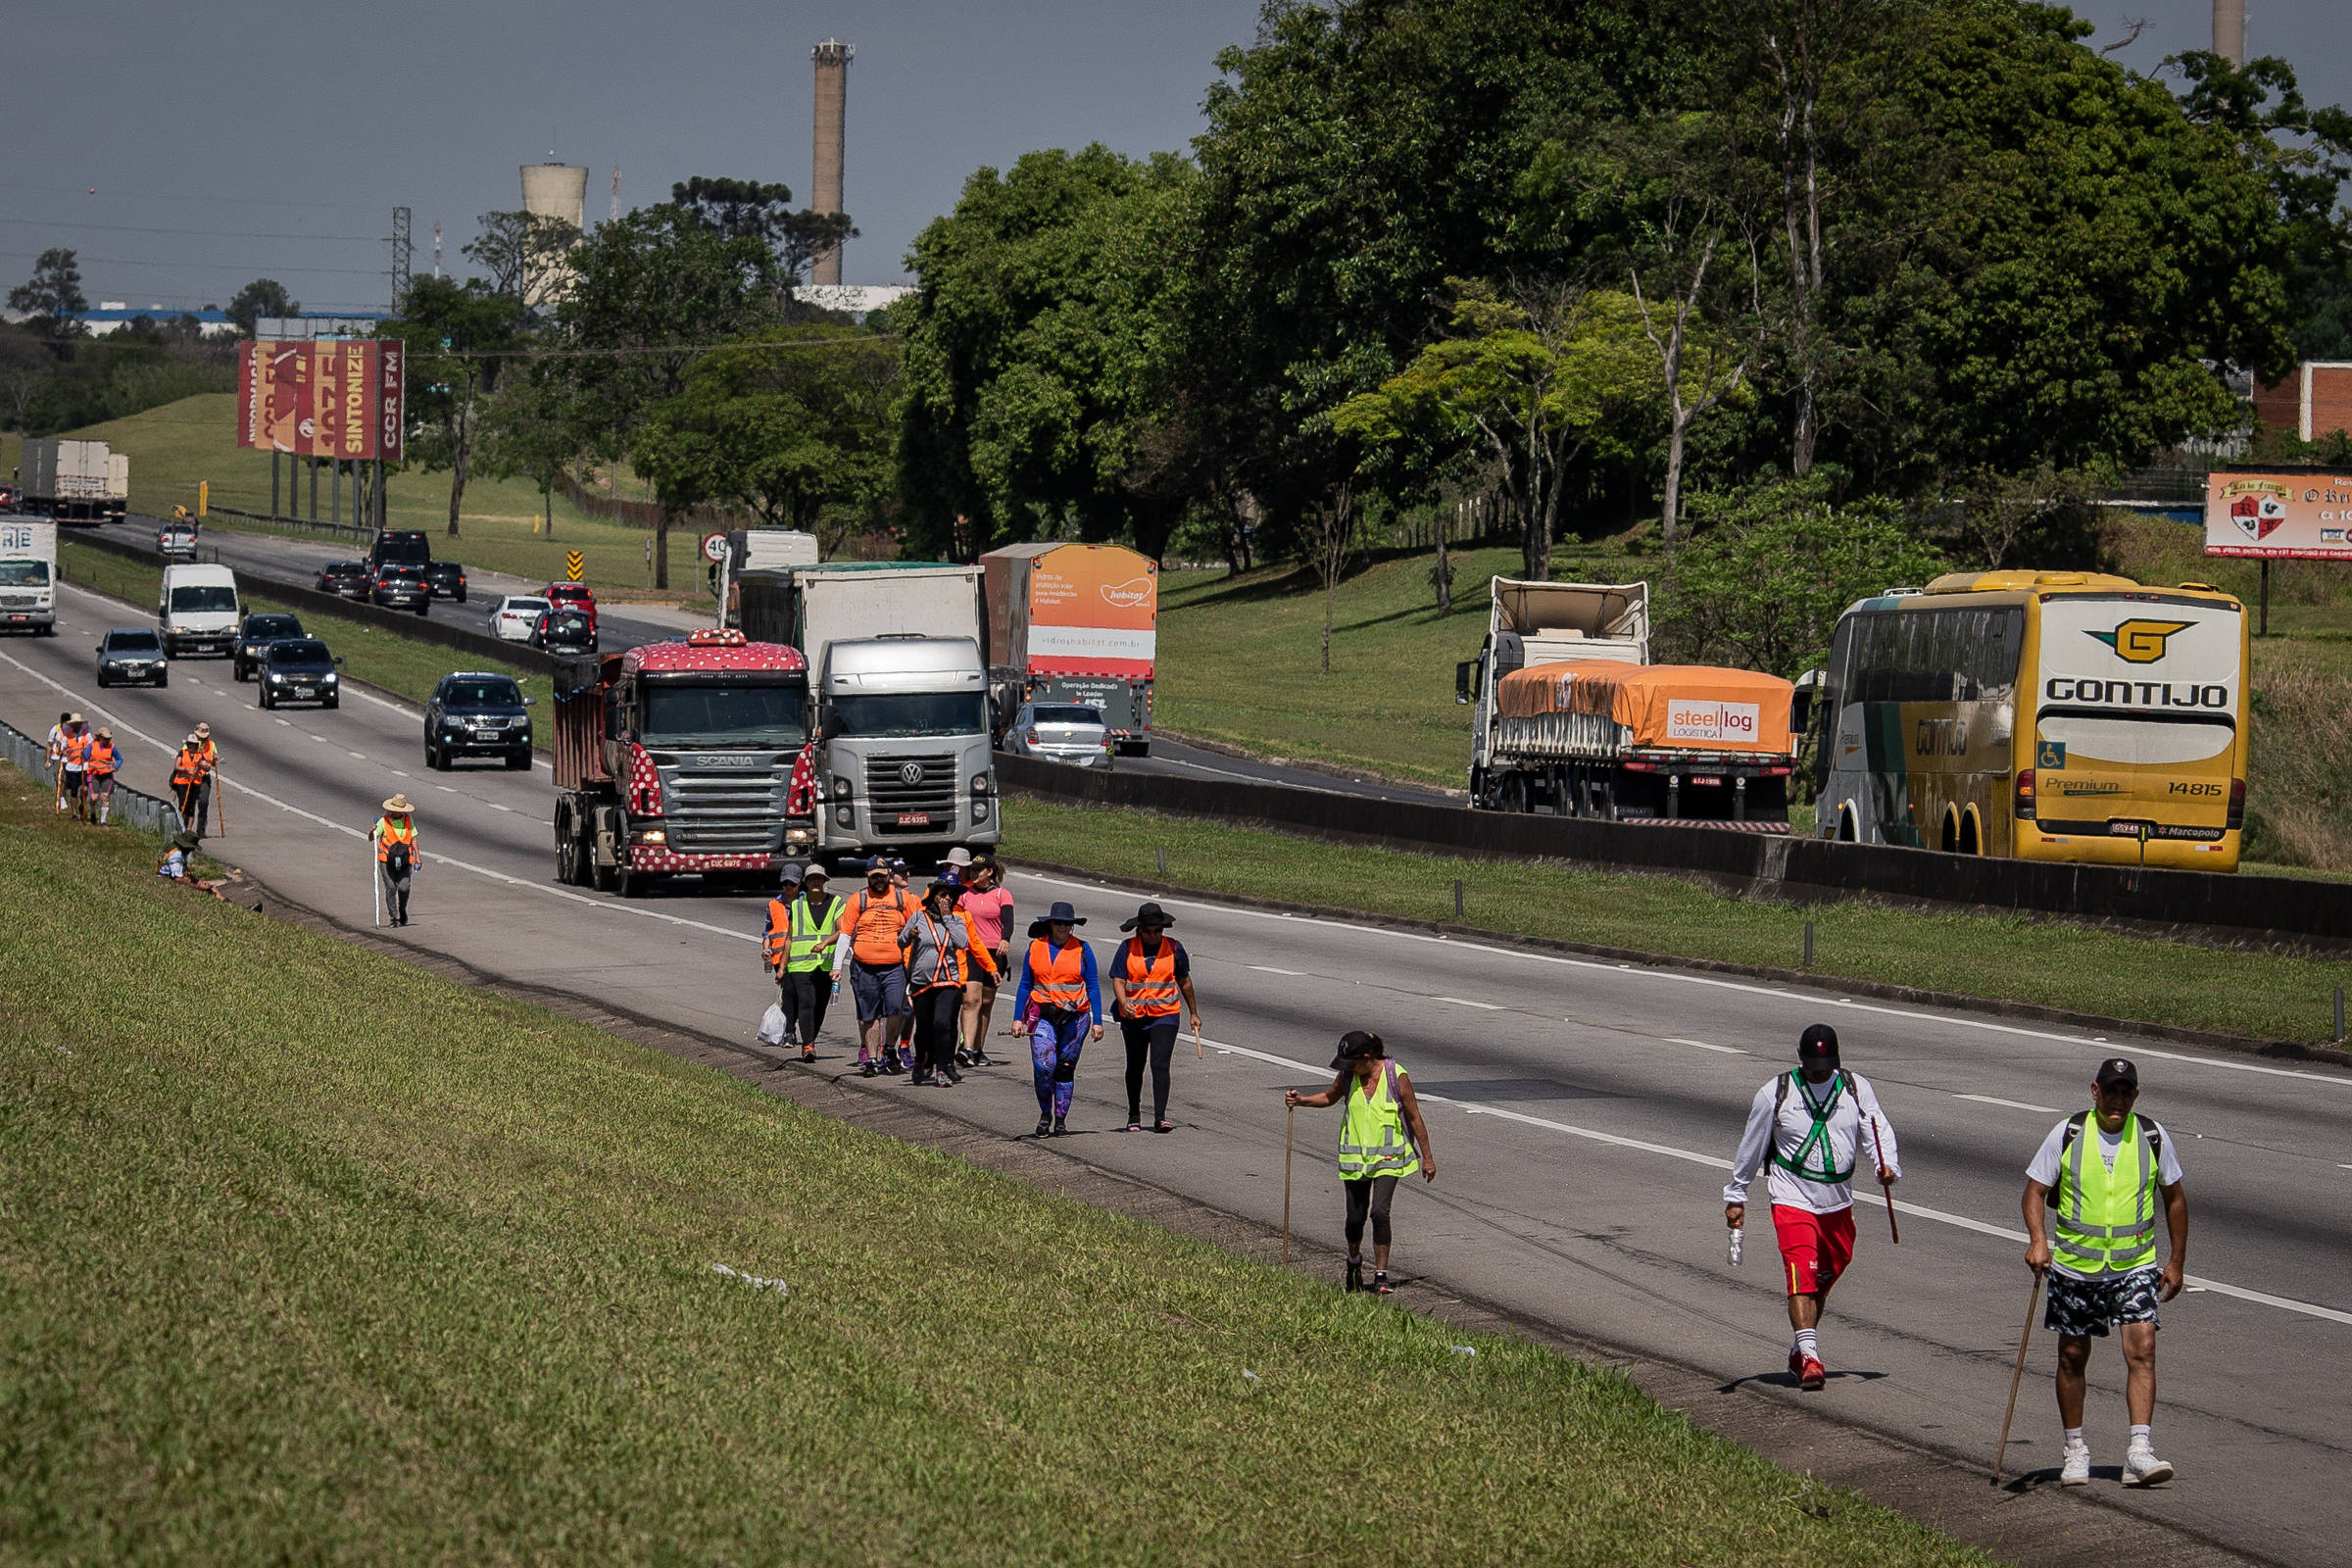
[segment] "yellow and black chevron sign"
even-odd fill
[[[581,552],[575,550],[567,553],[565,560],[565,570],[566,580],[576,582],[581,580],[583,574],[584,559]]]

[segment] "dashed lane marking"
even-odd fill
[[[2060,1108],[1977,1094],[1955,1094],[1952,1098],[1987,1104],[2048,1114],[2057,1114]]]
[[[367,760],[365,754],[357,751],[347,751],[347,755],[358,760]]]
[[[1483,1010],[1506,1010],[1501,1004],[1479,1002],[1447,996],[1438,996],[1431,999],[1441,1003]]]
[[[1682,1045],[1719,1054],[1748,1054],[1743,1049],[1716,1045],[1692,1039],[1666,1037],[1666,1043]],[[1572,1018],[1563,1021],[1574,1022],[1580,1021]]]
[[[1303,977],[1303,972],[1253,964],[1248,966],[1252,970],[1291,977]]]

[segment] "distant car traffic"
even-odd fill
[[[290,702],[316,702],[325,709],[339,708],[339,675],[336,662],[322,641],[308,637],[274,641],[266,648],[259,673],[259,706],[267,710]]]
[[[441,677],[425,707],[423,743],[426,766],[446,772],[460,757],[501,756],[511,770],[525,770],[532,765],[532,725],[527,710],[529,704],[511,677],[496,673],[460,671]]]
[[[503,597],[492,611],[489,618],[492,634],[504,641],[526,642],[531,641],[538,618],[553,606],[545,597],[511,595]]]
[[[592,589],[584,583],[568,582],[551,582],[543,592],[543,596],[554,604],[581,610],[588,615],[592,630],[596,627],[598,620],[598,609]]]
[[[372,577],[367,563],[349,561],[330,563],[320,568],[315,586],[319,591],[350,600],[365,602],[369,598],[372,588]]]
[[[376,568],[369,596],[370,601],[377,606],[390,609],[411,610],[420,615],[428,613],[431,595],[422,566],[401,564],[387,564]]]
[[[240,682],[251,679],[260,666],[263,654],[269,644],[279,639],[302,637],[306,635],[298,617],[289,613],[252,613],[244,617],[231,652],[233,679]]]
[[[556,606],[541,613],[534,625],[529,641],[532,646],[553,654],[592,654],[598,650],[598,638],[592,617],[584,612],[562,606]]]
[[[1111,734],[1100,710],[1077,704],[1023,704],[1004,736],[1004,750],[1009,754],[1085,766],[1110,766]]]
[[[467,584],[463,565],[455,562],[433,561],[425,564],[425,577],[433,597],[463,604],[467,601]]]
[[[198,531],[194,522],[175,519],[165,522],[158,530],[157,545],[159,554],[167,558],[191,560],[195,557],[198,540]]]
[[[116,628],[108,631],[97,646],[96,684],[102,689],[113,685],[150,683],[159,688],[169,686],[169,663],[158,632],[148,628]]]
[[[422,566],[430,563],[429,539],[424,531],[384,529],[377,532],[370,544],[367,566],[373,572],[388,564],[399,564]]]

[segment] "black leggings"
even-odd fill
[[[1125,1084],[1131,1124],[1139,1122],[1142,1085],[1148,1057],[1152,1079],[1154,1123],[1164,1120],[1169,1094],[1172,1052],[1178,1036],[1178,1019],[1172,1015],[1145,1020],[1120,1020],[1126,1049]]]
[[[779,976],[780,1004],[787,1021],[786,1043],[796,1040],[804,1047],[812,1047],[821,1029],[834,990],[830,974],[822,969],[799,971],[787,971]]]
[[[920,1078],[954,1069],[963,991],[960,984],[935,986],[916,993],[912,999],[912,1015],[914,1022],[914,1071]]]
[[[1398,1178],[1394,1175],[1344,1181],[1347,1207],[1346,1236],[1351,1257],[1359,1254],[1368,1211],[1375,1246],[1389,1247],[1392,1238],[1391,1205]]]

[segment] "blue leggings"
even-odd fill
[[[1075,1069],[1091,1024],[1087,1015],[1083,1014],[1063,1023],[1041,1015],[1030,1030],[1034,1085],[1042,1115],[1050,1114],[1057,1119],[1066,1117],[1073,1100]]]

